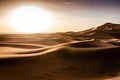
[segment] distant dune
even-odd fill
[[[1,34],[0,37],[0,80],[119,80],[120,72],[120,35],[120,25],[118,24],[106,23],[104,25],[84,31],[80,32],[71,32],[47,34]]]

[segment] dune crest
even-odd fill
[[[80,32],[67,32],[63,33],[43,34],[12,34],[0,35],[0,80],[52,80],[106,80],[104,79],[109,80],[109,78],[113,78],[114,79],[113,77],[119,76],[120,72],[120,41],[119,37],[120,31],[119,24],[118,24],[107,23],[103,25],[95,28]]]

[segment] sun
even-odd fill
[[[14,10],[10,13],[10,18],[9,16],[8,22],[9,26],[10,26],[14,29],[19,32],[29,33],[44,32],[51,28],[51,27],[53,24],[53,18],[51,13],[41,8],[33,6],[24,6],[20,7]]]

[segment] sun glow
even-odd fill
[[[53,24],[53,18],[51,13],[45,10],[38,7],[30,6],[22,6],[24,7],[17,8],[17,9],[12,11],[9,18],[8,23],[12,28],[20,32],[30,33],[39,32],[44,32],[51,28],[51,27]]]

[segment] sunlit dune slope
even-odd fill
[[[34,80],[32,79],[38,80],[42,79],[43,80],[54,80],[58,79],[63,80],[84,79],[86,80],[86,78],[89,80],[100,79],[104,79],[110,77],[114,75],[115,76],[118,74],[119,70],[119,61],[120,53],[119,55],[120,49],[119,51],[119,46],[114,45],[107,42],[103,42],[98,40],[96,40],[92,39],[94,40],[76,41],[68,43],[59,44],[57,45],[34,49],[27,49],[11,47],[5,47],[1,49],[0,62],[0,71],[1,69],[0,75],[1,73],[0,78],[2,80],[16,80],[14,79],[23,80],[27,80],[25,79]],[[4,50],[8,50],[8,52],[3,52],[1,51],[6,51]],[[8,53],[10,54],[5,54]]]
[[[120,75],[120,46],[119,31],[119,24],[115,24],[107,23],[103,25],[92,29],[80,32],[67,32],[63,33],[63,32],[59,33],[47,34],[8,34],[0,35],[0,80],[103,80],[115,77]]]

